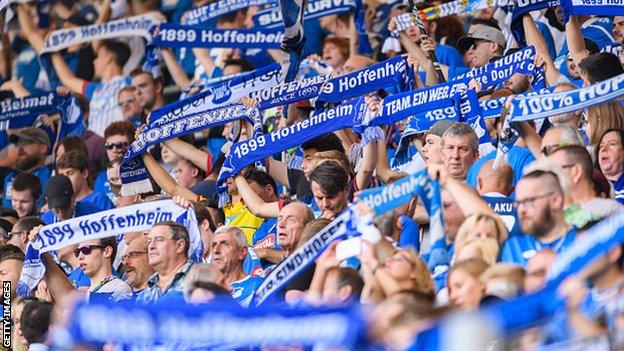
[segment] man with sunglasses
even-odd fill
[[[515,205],[520,223],[521,230],[525,234],[510,237],[503,246],[501,252],[501,261],[517,264],[525,267],[529,259],[542,250],[548,248],[559,254],[572,244],[576,236],[576,228],[566,224],[564,217],[564,191],[565,177],[558,168],[552,166],[547,160],[536,162],[528,166],[524,176],[517,185]]]
[[[112,122],[104,131],[106,155],[109,162],[114,161],[123,157],[127,149],[134,139],[135,128],[131,123],[124,121]],[[110,184],[107,175],[106,169],[97,175],[94,185],[94,191],[108,196],[110,200],[114,202],[115,196],[111,190]]]
[[[140,126],[143,120],[142,110],[134,95],[135,88],[131,86],[127,86],[120,90],[117,97],[117,103],[121,110],[124,120],[125,121],[131,123],[133,126],[138,127]]]
[[[90,280],[90,284],[87,290],[87,301],[95,298],[116,301],[128,299],[132,296],[132,290],[129,285],[114,275],[112,266],[117,250],[116,238],[114,236],[105,238],[88,240],[78,244],[73,253],[79,262],[79,267]],[[55,301],[59,301],[74,291],[74,287],[65,273],[55,261],[49,251],[40,256],[46,269],[44,277],[50,293]],[[31,241],[36,241],[42,226],[38,226],[30,232]]]
[[[457,44],[461,52],[466,52],[466,59],[469,68],[477,68],[482,67],[490,63],[492,59],[502,56],[506,46],[506,39],[502,32],[496,28],[484,25],[479,27],[472,33],[467,36],[460,38]]]

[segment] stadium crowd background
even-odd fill
[[[83,119],[69,133],[60,133],[66,121],[56,113],[41,115],[33,126],[2,129],[0,175],[3,180],[0,220],[0,280],[11,282],[13,350],[39,350],[54,346],[54,327],[72,312],[68,301],[101,295],[112,303],[130,298],[140,304],[184,301],[197,304],[220,298],[248,306],[264,276],[347,209],[362,190],[388,184],[426,168],[430,177],[440,182],[445,236],[443,247],[433,247],[429,239],[429,216],[418,196],[373,219],[380,237],[342,245],[335,241],[307,268],[280,290],[278,301],[293,306],[347,306],[355,303],[367,309],[367,347],[383,349],[419,349],[417,335],[455,311],[470,311],[541,290],[553,261],[596,223],[621,210],[624,199],[624,106],[616,100],[540,120],[514,124],[520,135],[501,166],[494,167],[495,151],[506,125],[507,106],[498,117],[485,120],[485,128],[442,118],[428,129],[415,131],[407,119],[381,128],[382,133],[371,138],[350,129],[327,133],[249,167],[227,181],[228,203],[219,207],[217,177],[233,143],[252,137],[251,124],[239,121],[166,141],[141,155],[155,189],[149,194],[121,195],[120,166],[122,158],[154,110],[227,81],[227,77],[282,62],[287,55],[279,49],[161,48],[156,64],[146,68],[146,40],[136,36],[100,40],[75,45],[49,55],[48,65],[40,59],[47,35],[57,29],[85,26],[148,13],[170,23],[184,23],[185,12],[206,5],[208,1],[156,0],[62,0],[43,3],[50,8],[44,17],[38,2],[12,3],[1,13],[0,71],[2,114],[10,100],[53,91],[60,96],[75,96]],[[305,21],[302,53],[301,75],[340,75],[355,72],[397,55],[408,55],[418,89],[439,84],[519,50],[504,7],[492,7],[424,21],[424,27],[398,25],[395,17],[412,11],[400,1],[365,0],[364,30],[373,54],[360,54],[353,11]],[[586,340],[604,340],[603,349],[624,350],[624,252],[621,243],[604,252],[602,258],[560,284],[557,293],[564,302],[552,317],[535,327],[499,339],[496,348],[530,350]],[[559,5],[527,13],[520,19],[528,44],[536,47],[535,66],[543,69],[546,84],[563,93],[623,74],[624,16],[574,16],[565,24]],[[46,273],[30,297],[18,297],[16,291],[27,248],[45,224],[169,197],[181,207],[194,209],[204,249],[202,262],[194,262],[188,257],[189,234],[185,226],[170,221],[160,222],[150,230],[81,242],[41,256]],[[264,132],[276,131],[307,119],[315,108],[315,98],[262,111]],[[481,101],[531,92],[533,76],[516,73],[499,86],[487,90],[471,81]],[[253,15],[268,4],[227,13],[202,25],[222,29],[253,28]],[[364,95],[370,111],[381,111],[384,99],[397,91],[381,89]],[[383,45],[388,37],[398,38],[399,47]],[[441,4],[418,2],[418,10]],[[487,132],[491,142],[478,141]],[[253,99],[243,101],[253,107]]]

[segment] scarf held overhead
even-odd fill
[[[226,14],[248,8],[254,6],[274,5],[278,2],[274,0],[219,0],[219,1],[211,3],[207,5],[187,11],[183,16],[182,23],[189,25],[198,25]]]
[[[172,200],[161,200],[113,209],[44,226],[40,231],[36,240],[28,246],[24,263],[18,286],[18,293],[22,296],[27,296],[43,277],[45,270],[40,255],[45,253],[89,240],[98,239],[124,234],[130,232],[141,232],[149,230],[157,223],[163,221],[175,221],[184,225],[188,229],[190,239],[188,255],[190,259],[199,262],[204,252],[195,214],[192,208],[187,209],[177,206]]]
[[[304,14],[304,20],[316,19],[327,16],[349,12],[353,12],[357,9],[357,4],[355,0],[313,0],[309,1]],[[283,21],[281,13],[278,8],[271,8],[262,10],[255,14],[253,18],[254,24],[257,26],[269,28],[276,28],[283,27]]]
[[[199,26],[191,26],[168,23],[164,23],[159,26],[159,29],[153,40],[153,44],[162,47],[179,48],[179,47],[202,48],[217,48],[264,49],[279,49],[281,44],[283,35],[281,30],[266,29],[262,28],[258,29],[212,29]]]

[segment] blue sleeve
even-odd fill
[[[526,264],[522,260],[522,255],[518,252],[519,244],[517,240],[518,237],[511,237],[505,241],[501,250],[500,255],[500,261],[503,262],[517,264],[523,266]]]
[[[48,211],[41,215],[41,219],[47,224],[52,224],[54,221],[54,215],[52,211]]]
[[[115,208],[114,204],[112,202],[106,195],[102,194],[98,198],[96,205],[98,207],[103,211]]]
[[[420,251],[419,231],[418,224],[411,218],[405,215],[401,215],[401,224],[402,228],[399,239],[399,247],[413,246],[417,252]]]
[[[90,82],[86,84],[84,88],[84,96],[88,99],[90,100],[92,97],[94,92],[100,84],[96,82]]]
[[[522,177],[524,169],[527,165],[535,160],[535,158],[531,152],[527,149],[518,147],[514,153],[509,155],[509,160],[513,169],[514,173],[514,179],[513,181],[514,187]]]
[[[448,66],[465,67],[465,63],[460,53],[454,47],[447,45],[437,45],[435,51],[438,62]]]

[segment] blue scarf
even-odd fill
[[[258,108],[249,108],[241,104],[234,104],[223,107],[206,111],[168,122],[159,121],[151,124],[141,132],[137,139],[131,144],[126,153],[120,169],[120,174],[122,182],[122,194],[127,195],[148,192],[152,189],[147,170],[139,156],[152,146],[174,138],[181,137],[191,133],[242,119],[246,119],[256,126],[261,118]]]
[[[85,131],[83,116],[79,105],[75,97],[71,96],[63,97],[51,92],[36,95],[32,95],[20,98],[7,99],[0,102],[0,133],[5,134],[5,138],[0,138],[2,140],[6,140],[6,134],[8,129],[18,129],[32,126],[36,126],[46,131],[49,135],[51,140],[61,139],[67,136],[82,136]],[[55,133],[49,128],[43,125],[39,120],[40,115],[52,115],[57,113],[61,116],[61,121],[59,130]],[[0,143],[0,149],[6,147],[6,144]]]
[[[329,76],[314,76],[316,77],[306,78],[286,83],[250,93],[248,96],[255,99],[259,102],[258,109],[263,110],[277,106],[282,106],[291,104],[300,101],[313,98],[317,96],[321,90],[322,85],[329,79]]]
[[[500,116],[505,103],[509,97],[507,96],[496,99],[485,100],[480,102],[481,113],[484,118],[495,118]],[[552,93],[555,87],[554,86],[542,89],[538,91],[529,92],[529,93],[515,95],[518,96],[535,96],[544,94],[548,94]]]
[[[275,0],[221,0],[201,7],[189,10],[183,16],[182,22],[187,25],[198,25],[226,14],[248,8],[254,6],[273,5],[277,4]]]
[[[555,7],[559,5],[559,0],[522,0],[517,2],[517,4],[512,4],[508,7],[512,15],[512,20],[510,28],[513,35],[520,47],[526,46],[526,42],[522,18],[525,14],[551,7]]]
[[[266,29],[262,28],[256,29],[212,29],[199,26],[192,26],[167,23],[162,23],[160,27],[158,34],[153,37],[153,44],[161,47],[180,48],[178,47],[205,48],[232,48],[249,49],[253,48],[266,49],[275,49],[279,48],[282,40],[283,32],[279,30]]]
[[[545,83],[543,77],[543,70],[535,67],[533,63],[535,56],[535,48],[531,46],[522,49],[509,55],[503,57],[482,67],[473,69],[466,73],[455,77],[451,80],[460,80],[466,78],[474,78],[479,82],[484,90],[495,87],[507,80],[515,73],[533,76],[532,86],[536,89],[543,88]]]
[[[565,113],[583,109],[618,98],[624,95],[624,74],[603,81],[590,86],[570,91],[535,96],[517,97],[513,99],[509,118],[511,122],[516,122],[527,121]]]
[[[57,30],[51,33],[47,40],[44,48],[41,54],[56,52],[74,45],[84,43],[88,43],[94,40],[133,36],[141,36],[150,41],[152,37],[151,31],[158,22],[152,15],[139,15],[100,24],[97,24],[81,27],[68,28]]]
[[[327,16],[349,12],[354,12],[357,8],[357,4],[355,0],[334,0],[330,1],[322,0],[311,0],[307,5],[304,15],[304,20],[316,19]],[[271,8],[259,11],[253,16],[253,21],[256,26],[271,28],[283,28],[283,19],[279,8]]]
[[[241,98],[255,91],[265,89],[278,84],[282,81],[279,64],[274,64],[264,67],[234,78],[222,84],[209,88],[205,91],[180,101],[174,102],[152,112],[149,117],[150,123],[167,123],[171,121],[200,113],[208,109],[236,102]]]
[[[587,15],[610,16],[620,16],[624,15],[624,4],[615,2],[601,1],[591,1],[569,0],[559,0],[564,13],[564,21],[568,21],[569,16],[574,15]]]
[[[27,296],[43,277],[46,269],[39,256],[44,253],[60,249],[70,245],[94,239],[99,239],[131,232],[139,232],[151,229],[154,224],[163,221],[175,221],[184,225],[189,233],[190,242],[188,254],[190,259],[200,263],[203,252],[203,247],[194,210],[181,208],[170,200],[161,200],[113,209],[89,215],[78,217],[44,226],[40,231],[37,240],[28,245],[25,259],[17,290],[19,296]]]
[[[429,21],[453,15],[466,13],[477,10],[480,10],[495,6],[507,6],[512,2],[505,0],[497,0],[493,1],[481,0],[456,0],[450,2],[426,8],[418,11],[421,17],[422,18]]]
[[[250,309],[245,309],[228,300],[219,298],[208,303],[191,305],[183,303],[165,302],[155,305],[140,305],[126,301],[112,303],[108,301],[99,301],[88,303],[80,303],[72,312],[68,329],[72,342],[106,343],[111,340],[123,345],[135,345],[153,349],[160,345],[170,349],[181,350],[246,349],[250,347],[258,348],[282,345],[298,345],[311,347],[318,344],[345,349],[357,349],[357,343],[362,342],[366,330],[363,317],[358,307],[342,308],[322,308],[278,306],[272,306]]]
[[[318,136],[338,130],[353,127],[361,124],[362,116],[367,111],[363,97],[359,99],[333,108],[312,116],[304,121],[270,133],[257,136],[252,139],[235,143],[231,148],[222,167],[219,175],[218,182],[222,188],[228,178],[236,175],[248,165],[280,152],[301,144]]]
[[[316,101],[321,102],[335,103],[364,95],[382,89],[391,87],[401,91],[411,90],[414,86],[413,68],[407,63],[406,57],[402,56],[395,57],[349,74],[331,79],[324,85]]]

